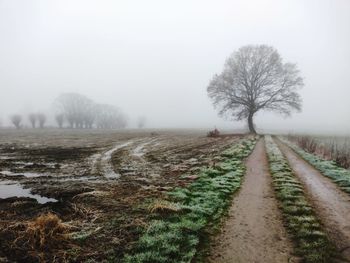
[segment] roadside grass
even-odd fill
[[[155,212],[155,219],[151,221],[133,250],[121,261],[125,263],[172,263],[191,262],[197,254],[202,241],[207,239],[208,228],[213,227],[226,212],[230,204],[232,195],[240,188],[242,178],[245,172],[244,159],[249,156],[254,147],[256,142],[256,138],[247,138],[222,153],[219,162],[212,167],[203,169],[198,175],[198,178],[186,188],[178,188],[168,193],[168,200],[156,200],[149,208],[150,212]]]
[[[350,194],[350,170],[345,169],[338,166],[335,161],[329,161],[321,158],[311,153],[309,153],[289,141],[282,138],[279,138],[290,147],[305,160],[308,162],[318,170],[324,175],[329,178],[342,189],[346,193]]]
[[[347,169],[350,169],[350,137],[343,137],[321,136],[299,135],[293,135],[289,134],[286,138],[290,141],[294,143],[299,147],[309,153],[314,154],[324,159],[329,160],[334,160],[337,166]]]
[[[271,136],[266,136],[265,141],[269,160],[270,170],[273,180],[273,185],[277,199],[279,200],[281,209],[286,223],[286,226],[294,241],[296,254],[303,258],[303,262],[310,263],[327,263],[331,262],[335,255],[335,250],[327,235],[322,229],[322,227],[305,195],[303,187],[293,173],[285,158],[272,139]]]

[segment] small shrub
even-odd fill
[[[214,130],[210,131],[207,133],[207,137],[219,137],[220,135],[220,133],[218,129],[216,127]]]

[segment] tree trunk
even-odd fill
[[[250,113],[248,117],[248,125],[250,133],[255,134],[257,134],[255,128],[254,129],[253,116],[255,114],[251,113]]]

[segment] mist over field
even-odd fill
[[[350,2],[345,0],[330,1],[279,1],[275,0],[261,1],[156,1],[88,1],[84,0],[67,1],[30,1],[0,0],[0,119],[3,126],[10,126],[9,115],[16,113],[25,115],[31,112],[44,112],[48,114],[48,124],[54,125],[54,114],[53,101],[62,93],[72,92],[82,94],[95,101],[120,107],[129,117],[129,127],[135,127],[138,116],[146,116],[148,128],[199,128],[240,129],[246,127],[246,123],[221,119],[218,115],[207,95],[206,88],[213,75],[221,72],[226,58],[239,47],[249,44],[266,44],[275,47],[285,61],[296,63],[306,84],[300,92],[303,102],[302,111],[287,119],[273,113],[259,112],[256,119],[257,126],[261,130],[348,134],[350,129],[350,84]]]
[[[175,1],[153,0],[0,0],[0,262],[51,262],[176,263],[183,262],[202,263],[249,262],[270,263],[293,262],[313,263],[350,262],[350,0],[181,0]]]

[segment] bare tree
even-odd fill
[[[16,128],[16,129],[20,129],[21,127],[22,116],[18,114],[14,114],[16,115],[13,115],[10,117],[11,121]]]
[[[46,115],[42,113],[38,113],[37,115],[38,123],[39,121],[39,126],[40,128],[44,128],[44,126],[46,122]]]
[[[33,113],[32,113],[28,115],[28,118],[31,124],[32,128],[35,128],[36,127],[37,115]]]
[[[100,104],[96,106],[96,124],[98,128],[107,129],[121,129],[126,127],[127,125],[127,118],[125,114],[118,108],[112,105],[104,104]]]
[[[122,129],[123,129],[127,127],[128,123],[128,119],[127,117],[123,112],[119,111],[119,113],[116,117],[115,119],[114,126],[111,128]]]
[[[55,103],[58,108],[60,112],[64,113],[65,116],[71,128],[75,128],[92,127],[94,120],[94,116],[95,112],[94,110],[95,104],[88,98],[83,95],[76,93],[63,93],[56,99]]]
[[[207,89],[208,95],[212,100],[215,107],[219,108],[219,114],[222,116],[229,116],[239,120],[247,119],[250,133],[256,133],[253,121],[253,116],[260,110],[276,111],[287,116],[291,114],[292,110],[301,111],[301,100],[300,96],[296,91],[303,86],[303,79],[299,76],[299,72],[295,64],[287,63],[283,63],[278,51],[273,47],[265,45],[248,45],[241,48],[230,56],[226,61],[223,72],[219,75],[215,75],[211,81]]]
[[[145,116],[140,116],[138,119],[137,124],[139,129],[141,129],[145,127],[146,123],[146,121],[147,121]]]
[[[62,113],[69,124],[71,128],[93,128],[94,126],[98,128],[109,129],[116,129],[125,128],[127,124],[127,118],[125,114],[118,108],[114,106],[105,104],[96,104],[88,98],[80,94],[74,93],[66,93],[61,95],[56,99],[55,103],[60,113]]]
[[[82,114],[82,118],[84,127],[87,128],[93,128],[93,124],[94,124],[97,113],[96,112],[96,107],[95,103],[91,103],[93,102],[90,103],[85,105],[85,110]]]
[[[63,127],[64,119],[64,114],[60,113],[59,115],[58,113],[55,117],[55,119],[60,129],[61,128]]]

